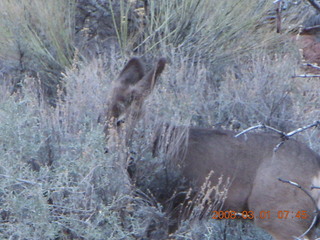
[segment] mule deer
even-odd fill
[[[184,151],[178,150],[177,158],[183,163],[181,169],[182,174],[192,185],[196,189],[200,189],[209,174],[211,184],[218,184],[219,177],[229,178],[230,182],[227,195],[222,210],[228,210],[240,213],[244,211],[253,211],[255,224],[265,230],[278,240],[292,239],[302,235],[311,225],[314,216],[318,214],[317,210],[320,206],[320,190],[314,189],[310,191],[310,186],[320,186],[320,157],[304,144],[292,139],[286,140],[277,151],[273,150],[281,140],[278,135],[267,133],[247,133],[237,137],[235,132],[227,130],[219,130],[189,127]],[[110,106],[107,116],[108,121],[114,119],[111,124],[116,124],[120,116],[129,112],[137,117],[144,99],[150,94],[165,65],[165,61],[162,57],[153,69],[145,75],[142,62],[137,58],[132,58],[121,72],[109,102]],[[315,201],[317,206],[308,195],[299,189],[280,182],[278,178],[287,179],[298,183],[305,188]],[[307,233],[305,237],[312,237],[313,229]],[[178,159],[168,159],[173,162]],[[108,134],[107,126],[105,133]]]

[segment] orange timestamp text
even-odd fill
[[[306,219],[310,217],[307,211],[302,210],[294,211],[284,210],[280,210],[276,212],[266,211],[261,211],[257,212],[251,211],[246,211],[238,212],[230,210],[226,210],[228,211],[215,211],[211,212],[213,213],[211,218],[214,219],[252,219],[256,218],[263,219],[269,219],[273,217],[280,219],[291,219],[295,218]]]

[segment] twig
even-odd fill
[[[284,183],[287,183],[296,187],[302,190],[311,200],[316,210],[315,210],[314,214],[315,214],[312,222],[308,229],[301,235],[296,239],[304,239],[304,235],[305,237],[311,230],[315,225],[319,216],[318,216],[320,211],[315,200],[307,190],[297,183],[292,181],[286,180],[279,178],[278,179],[278,180]],[[312,187],[311,188],[312,190]]]
[[[315,29],[319,29],[320,27],[320,25],[316,25],[311,27],[306,27],[302,29],[302,33],[304,33]]]
[[[297,133],[301,132],[313,127],[318,127],[320,125],[320,121],[317,121],[313,123],[303,127],[297,129],[286,134],[286,135],[288,138],[296,134]]]
[[[312,67],[318,70],[320,70],[320,67],[316,65],[310,63],[306,63],[302,65],[305,66]],[[320,29],[320,25],[316,25],[319,27]]]
[[[317,127],[320,126],[320,121],[317,121],[313,123],[303,127],[297,129],[288,133],[286,133],[282,131],[272,127],[264,124],[260,124],[246,129],[239,133],[235,135],[235,137],[239,137],[239,136],[244,134],[252,130],[257,129],[268,129],[274,131],[279,134],[286,139],[290,139],[288,138],[298,133],[306,130],[313,127]]]
[[[283,140],[279,143],[278,143],[274,149],[274,152],[276,152],[282,145],[285,141],[286,140]]]
[[[319,13],[320,11],[320,5],[317,1],[311,0],[307,0]]]
[[[287,133],[266,125],[264,124],[259,124],[259,125],[248,128],[241,132],[235,135],[236,138],[252,130],[259,129],[268,129],[280,134],[281,139],[282,139],[280,143],[276,145],[275,149],[274,147],[274,152],[276,152],[284,142],[294,135],[298,133],[306,130],[313,127],[317,127],[320,126],[320,121],[317,121],[313,123],[303,127],[297,129],[288,133]]]
[[[239,133],[235,135],[236,138],[250,131],[257,129],[268,129],[274,131],[282,136],[284,136],[287,134],[283,132],[270,126],[268,126],[264,124],[260,124],[255,126],[254,126],[246,129]]]
[[[1,177],[9,179],[12,179],[22,183],[24,183],[32,185],[39,185],[39,183],[34,182],[27,180],[18,178],[14,178],[14,177],[8,175],[0,174],[0,178]]]
[[[296,78],[300,77],[303,78],[307,78],[320,77],[320,75],[311,75],[305,74],[303,75],[296,75],[292,76],[292,78]]]

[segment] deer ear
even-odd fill
[[[140,89],[140,93],[144,92],[145,93],[146,93],[146,91],[148,95],[155,85],[156,82],[158,78],[164,69],[166,63],[166,59],[164,58],[160,58],[157,63],[155,67],[145,75],[141,81],[136,85],[138,85],[138,89]]]
[[[130,85],[132,85],[136,83],[141,79],[143,78],[144,74],[144,69],[142,64],[139,58],[135,57],[131,59],[130,59],[126,66],[125,66],[121,72],[119,77],[118,80],[121,84]]]

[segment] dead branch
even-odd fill
[[[320,11],[320,5],[317,1],[311,0],[307,0],[319,13]]]
[[[288,138],[298,133],[306,130],[313,127],[318,127],[320,125],[320,121],[317,121],[313,123],[306,126],[302,127],[290,132],[287,134],[286,135]]]
[[[15,178],[11,176],[2,174],[0,174],[0,178],[1,177],[8,179],[11,179],[21,183],[23,183],[31,185],[39,185],[39,183],[34,182],[27,180],[19,178]]]
[[[306,63],[302,65],[305,66],[306,66],[314,68],[318,70],[320,70],[320,67],[316,65],[310,63]],[[320,25],[318,25],[316,26],[320,28]]]
[[[309,31],[316,30],[318,30],[320,27],[320,25],[314,25],[316,26],[302,28],[301,33],[305,33]]]
[[[288,140],[287,134],[284,132],[274,128],[266,125],[264,124],[259,124],[261,125],[254,126],[247,129],[243,131],[236,135],[234,136],[237,137],[245,133],[255,129],[268,129],[273,131],[279,134],[280,134],[281,140],[281,142],[275,146],[274,151],[275,153],[279,148],[285,141],[286,140]]]
[[[237,137],[238,137],[252,130],[259,129],[266,129],[271,130],[279,134],[280,134],[281,140],[281,141],[274,149],[275,153],[277,151],[284,142],[294,135],[301,132],[313,127],[317,127],[320,126],[320,121],[317,121],[313,123],[303,127],[297,129],[288,133],[286,133],[275,128],[268,126],[264,124],[259,124],[259,125],[248,128],[239,133],[234,136]]]
[[[257,129],[268,129],[274,131],[282,136],[285,136],[286,134],[286,133],[272,127],[264,124],[260,124],[255,126],[254,126],[246,129],[235,135],[236,138],[250,131]]]
[[[235,137],[239,137],[239,136],[244,134],[252,130],[259,129],[268,129],[273,131],[281,135],[281,137],[285,140],[289,139],[292,136],[298,133],[306,130],[313,127],[317,127],[320,125],[320,121],[317,121],[313,123],[306,126],[304,126],[288,133],[286,133],[282,131],[272,127],[264,124],[260,124],[246,129],[236,135],[235,136]]]
[[[297,77],[303,78],[307,78],[320,77],[320,75],[315,75],[305,74],[303,75],[295,75],[291,77],[294,78],[299,78]]]
[[[301,235],[296,239],[304,239],[304,236],[306,236],[316,224],[318,217],[320,211],[315,200],[307,190],[297,183],[292,181],[279,178],[278,179],[278,180],[284,183],[287,183],[300,189],[310,198],[315,208],[315,210],[313,220],[311,224],[307,230]],[[312,187],[311,188],[312,190]]]

